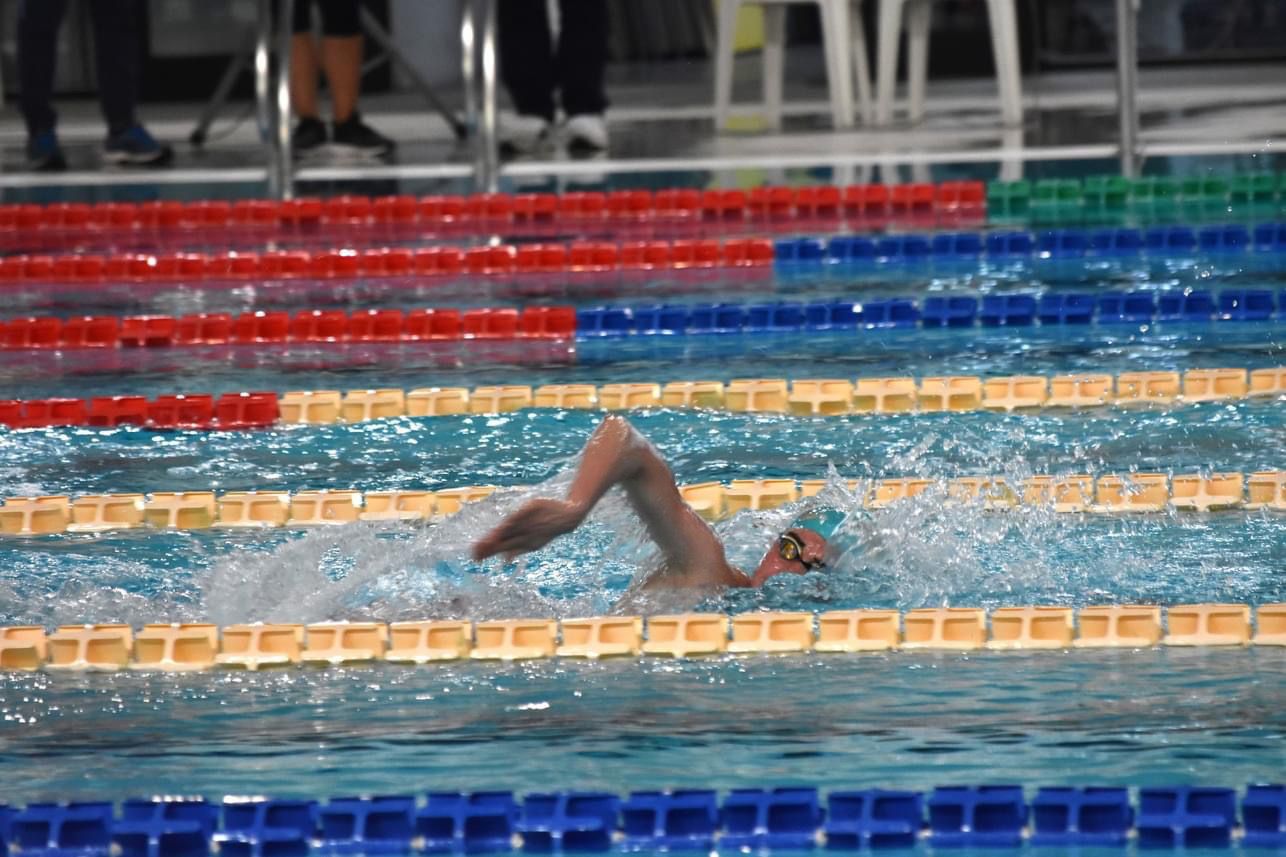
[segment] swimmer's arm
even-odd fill
[[[502,553],[509,557],[541,547],[558,535],[574,530],[612,486],[622,485],[632,506],[663,555],[667,571],[654,583],[673,586],[746,585],[746,577],[727,565],[722,544],[708,525],[683,501],[667,464],[650,444],[622,417],[614,415],[605,418],[587,443],[566,500],[535,500],[526,504],[475,545],[474,556],[479,559]]]

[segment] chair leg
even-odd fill
[[[851,27],[848,0],[823,0],[819,5],[822,22],[833,124],[835,128],[852,128],[854,121],[854,110],[852,90],[852,73],[853,64],[850,52]]]
[[[923,120],[925,108],[925,91],[928,62],[928,52],[931,18],[931,8],[929,0],[912,0],[907,11],[909,116],[914,124]]]
[[[741,0],[720,0],[718,13],[715,82],[715,110],[714,119],[716,132],[722,132],[726,127],[731,105],[736,26]]]
[[[1005,124],[1010,126],[1022,124],[1023,118],[1021,68],[1021,59],[1017,38],[1016,10],[1013,0],[988,0],[988,9],[997,74],[1002,116]]]
[[[862,0],[855,0],[849,5],[851,41],[851,49],[858,100],[858,107],[862,123],[868,126],[873,123],[873,103],[869,61],[866,37],[862,14]]]
[[[778,3],[761,6],[764,20],[764,39],[762,73],[763,99],[768,128],[775,131],[781,129],[782,111],[782,98],[784,71],[785,8]]]
[[[892,118],[893,98],[896,81],[898,53],[902,14],[903,0],[879,0],[878,20],[879,32],[878,37],[876,119],[876,125],[888,125]]]

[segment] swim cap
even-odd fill
[[[798,518],[791,524],[790,528],[806,528],[812,530],[829,541],[847,518],[847,513],[841,510],[832,508],[815,508],[809,510]]]

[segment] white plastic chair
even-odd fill
[[[879,0],[879,46],[876,106],[876,125],[887,125],[891,122],[893,93],[896,81],[899,40],[904,6],[906,10],[908,41],[908,73],[909,117],[913,123],[920,121],[924,116],[925,93],[931,13],[930,0]],[[1006,125],[1019,125],[1022,121],[1021,75],[1014,0],[986,0],[1002,115]]]
[[[872,118],[872,93],[865,35],[860,16],[861,0],[720,0],[717,33],[715,89],[715,130],[724,130],[730,113],[736,24],[739,11],[745,5],[761,5],[764,18],[763,79],[763,105],[770,129],[780,129],[781,122],[784,63],[785,5],[797,3],[815,3],[820,11],[833,123],[836,128],[850,128],[855,124],[852,81],[856,79],[862,121],[869,124]]]

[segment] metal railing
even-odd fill
[[[473,171],[475,188],[483,193],[496,191],[499,174],[497,105],[496,0],[464,0],[461,24],[462,74],[465,90],[465,127],[473,148]],[[270,68],[269,51],[273,36],[272,0],[260,0],[254,56],[255,89],[258,126],[268,148],[268,193],[276,199],[290,199],[294,194],[290,139],[291,105],[289,73],[294,0],[282,0],[278,5],[276,40],[277,64],[275,83]],[[1138,170],[1137,45],[1136,23],[1139,0],[1116,0],[1118,35],[1117,66],[1117,99],[1119,126],[1119,157],[1122,176],[1134,176]]]

